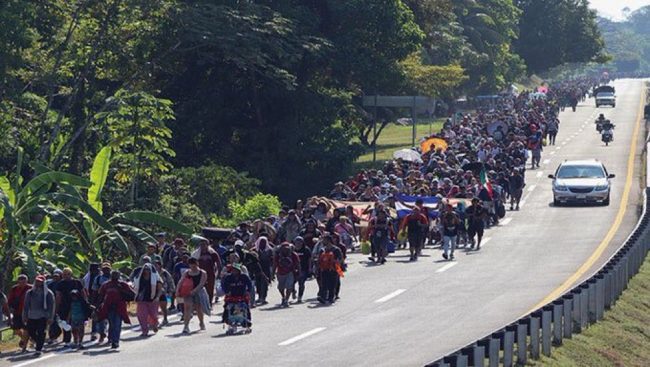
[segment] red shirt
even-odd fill
[[[274,258],[274,266],[276,269],[276,275],[285,275],[294,272],[298,269],[299,262],[300,260],[297,254],[293,250],[287,255],[283,255],[281,249]]]
[[[12,310],[14,317],[22,317],[22,313],[24,305],[25,298],[26,292],[32,288],[32,284],[28,284],[23,287],[16,285],[12,287],[8,295],[8,300],[7,298],[9,308]]]

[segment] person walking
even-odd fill
[[[524,179],[519,170],[515,167],[509,180],[510,202],[510,210],[519,210],[519,207],[525,184]]]
[[[476,250],[479,250],[483,237],[485,225],[485,221],[488,215],[487,210],[483,206],[481,201],[477,198],[473,198],[472,203],[465,211],[468,223],[468,237],[471,242],[470,248],[473,249],[476,244]],[[475,237],[477,237],[477,241],[475,241]]]
[[[299,259],[299,270],[297,278],[298,287],[297,296],[297,303],[302,303],[303,298],[305,289],[305,281],[309,278],[311,271],[311,263],[312,253],[310,249],[306,246],[304,241],[302,237],[298,236],[299,237],[294,238],[294,244],[295,252]]]
[[[429,223],[425,215],[421,213],[420,208],[416,206],[412,210],[404,219],[401,224],[400,231],[406,227],[409,246],[410,256],[410,260],[413,261],[417,260],[419,248],[423,241],[423,234]]]
[[[445,259],[454,260],[454,252],[457,244],[458,232],[458,228],[460,224],[460,220],[457,214],[455,213],[452,205],[446,204],[445,211],[442,216],[441,221],[443,240],[443,258]]]
[[[258,295],[256,304],[265,304],[267,303],[266,299],[268,295],[268,289],[271,281],[273,269],[273,258],[274,254],[273,249],[266,236],[260,236],[255,243],[254,250],[257,253],[260,272],[254,277],[256,291]]]
[[[319,279],[320,277],[318,300],[322,305],[328,302],[332,305],[335,301],[336,293],[336,288],[340,275],[342,272],[340,264],[343,260],[343,255],[338,247],[334,246],[333,242],[330,240],[328,241],[324,241],[324,246],[318,257],[318,263]]]
[[[158,330],[158,314],[159,300],[162,293],[162,282],[158,273],[152,270],[152,264],[144,264],[141,272],[134,282],[134,287],[136,296],[137,314],[138,321],[141,329],[141,337],[148,337],[150,327],[155,334]],[[159,258],[156,262],[162,262]]]
[[[91,309],[83,292],[77,289],[73,289],[70,293],[70,306],[67,321],[71,326],[74,345],[77,349],[84,349],[83,342],[85,331],[86,321],[91,317]]]
[[[101,265],[101,273],[95,277],[90,286],[89,298],[89,302],[97,311],[101,305],[101,300],[99,295],[99,291],[102,285],[109,281],[110,281],[111,266],[108,262]],[[99,339],[98,344],[102,344],[106,339],[106,332],[107,320],[99,320],[95,312],[92,322],[92,332],[99,335]]]
[[[99,292],[99,296],[101,300],[101,305],[98,312],[98,319],[103,320],[108,320],[109,327],[108,334],[108,341],[113,349],[119,348],[122,323],[132,324],[127,311],[127,303],[135,299],[135,293],[128,283],[121,280],[121,273],[114,269],[110,274],[110,280],[101,286]]]
[[[386,258],[388,254],[388,244],[391,239],[395,240],[395,236],[392,223],[385,210],[377,211],[377,216],[370,220],[367,231],[367,241],[369,239],[374,253],[377,253],[377,262],[383,265],[386,261]]]
[[[20,274],[17,279],[17,283],[12,287],[8,295],[8,306],[12,315],[11,322],[11,327],[15,334],[15,335],[19,337],[19,345],[23,352],[26,352],[29,336],[22,316],[23,314],[24,303],[26,294],[32,287],[32,285],[28,283],[28,277],[24,274]]]
[[[289,298],[293,292],[295,283],[296,275],[299,271],[300,260],[297,254],[293,251],[289,242],[285,242],[280,245],[280,249],[276,253],[274,259],[273,272],[277,277],[277,286],[282,299],[281,304],[282,307],[289,307]]]
[[[71,294],[73,290],[77,290],[84,299],[86,296],[82,282],[73,278],[73,272],[69,267],[62,270],[62,278],[57,285],[55,290],[56,312],[60,320],[66,322],[69,318],[72,299]],[[63,341],[67,347],[72,347],[71,340],[72,342],[72,334],[71,330],[66,330],[63,328]]]
[[[155,267],[157,270],[161,280],[162,284],[162,289],[161,294],[159,300],[159,304],[160,310],[163,316],[163,320],[160,326],[165,326],[169,324],[168,319],[168,310],[167,306],[169,302],[172,298],[175,293],[176,286],[172,275],[163,267],[161,262],[157,261],[156,260]]]
[[[46,336],[46,329],[53,320],[55,312],[55,304],[53,292],[49,290],[45,284],[45,277],[40,275],[35,278],[34,286],[25,294],[24,306],[21,317],[30,337],[35,342],[35,352],[34,357],[38,357],[41,355]]]
[[[184,324],[183,334],[190,334],[189,323],[193,315],[194,311],[196,311],[200,324],[200,330],[205,330],[204,316],[199,293],[204,287],[207,281],[207,275],[205,271],[199,267],[197,258],[190,258],[188,261],[189,269],[184,272],[176,286],[176,297],[183,297],[184,312],[183,310]]]
[[[210,248],[208,239],[200,236],[196,236],[192,237],[199,242],[199,247],[192,253],[192,257],[198,260],[199,267],[206,272],[207,279],[205,287],[211,303],[215,300],[214,295],[216,279],[222,268],[222,262],[218,253],[211,247]]]

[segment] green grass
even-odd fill
[[[10,350],[14,350],[18,348],[18,339],[13,333],[13,331],[8,329],[2,332],[0,343],[0,350],[1,352],[5,352]]]
[[[585,331],[569,340],[565,339],[563,346],[553,350],[552,356],[530,364],[534,366],[580,367],[633,366],[650,366],[650,258],[647,258],[641,270],[630,282],[628,288],[612,309],[606,312],[604,320],[591,326]]]
[[[390,124],[384,128],[379,137],[377,143],[377,157],[375,165],[372,161],[373,156],[372,149],[368,149],[355,163],[357,169],[381,166],[383,162],[392,158],[393,152],[400,149],[412,147],[412,126],[403,126],[395,124]],[[445,120],[444,118],[439,118],[431,121],[425,120],[420,121],[416,126],[416,145],[420,138],[430,134],[429,123],[431,122],[431,132],[439,132]]]

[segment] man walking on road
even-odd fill
[[[468,222],[468,236],[471,242],[470,248],[474,248],[475,244],[476,244],[476,250],[479,250],[483,236],[484,232],[485,220],[487,217],[487,211],[482,205],[481,201],[477,198],[472,198],[472,204],[465,211]],[[474,239],[475,236],[478,236],[478,240],[476,243]]]
[[[300,260],[297,254],[292,249],[290,243],[285,242],[281,244],[280,248],[275,255],[273,268],[273,272],[277,277],[277,286],[282,298],[281,307],[289,307],[289,298],[293,293],[296,275],[299,272]]]
[[[35,278],[34,286],[26,293],[23,310],[21,315],[30,337],[35,343],[35,357],[40,357],[46,336],[46,329],[53,320],[55,307],[54,294],[45,285],[45,277],[40,275]]]
[[[413,261],[417,260],[419,247],[423,242],[424,227],[425,229],[428,225],[428,219],[421,213],[419,208],[417,206],[413,208],[412,212],[405,217],[400,227],[400,231],[406,228],[409,245],[410,255],[410,260]]]
[[[454,260],[454,253],[457,243],[458,234],[458,230],[460,223],[459,216],[455,213],[452,205],[447,204],[443,216],[442,214],[441,223],[443,231],[443,253],[442,255],[444,259]]]

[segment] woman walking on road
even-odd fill
[[[200,329],[205,331],[204,316],[200,297],[200,293],[203,289],[207,281],[207,275],[205,271],[199,268],[198,260],[194,258],[190,258],[188,261],[190,268],[186,271],[185,271],[177,285],[176,292],[176,297],[183,297],[184,311],[184,325],[183,334],[190,334],[189,323],[193,315],[193,312],[196,311],[200,324]]]
[[[142,337],[147,337],[149,332],[150,326],[155,334],[158,330],[158,314],[159,300],[162,293],[162,282],[157,272],[153,271],[152,265],[147,263],[143,267],[139,276],[135,279],[134,284],[136,296],[137,312],[138,321],[140,325]]]

